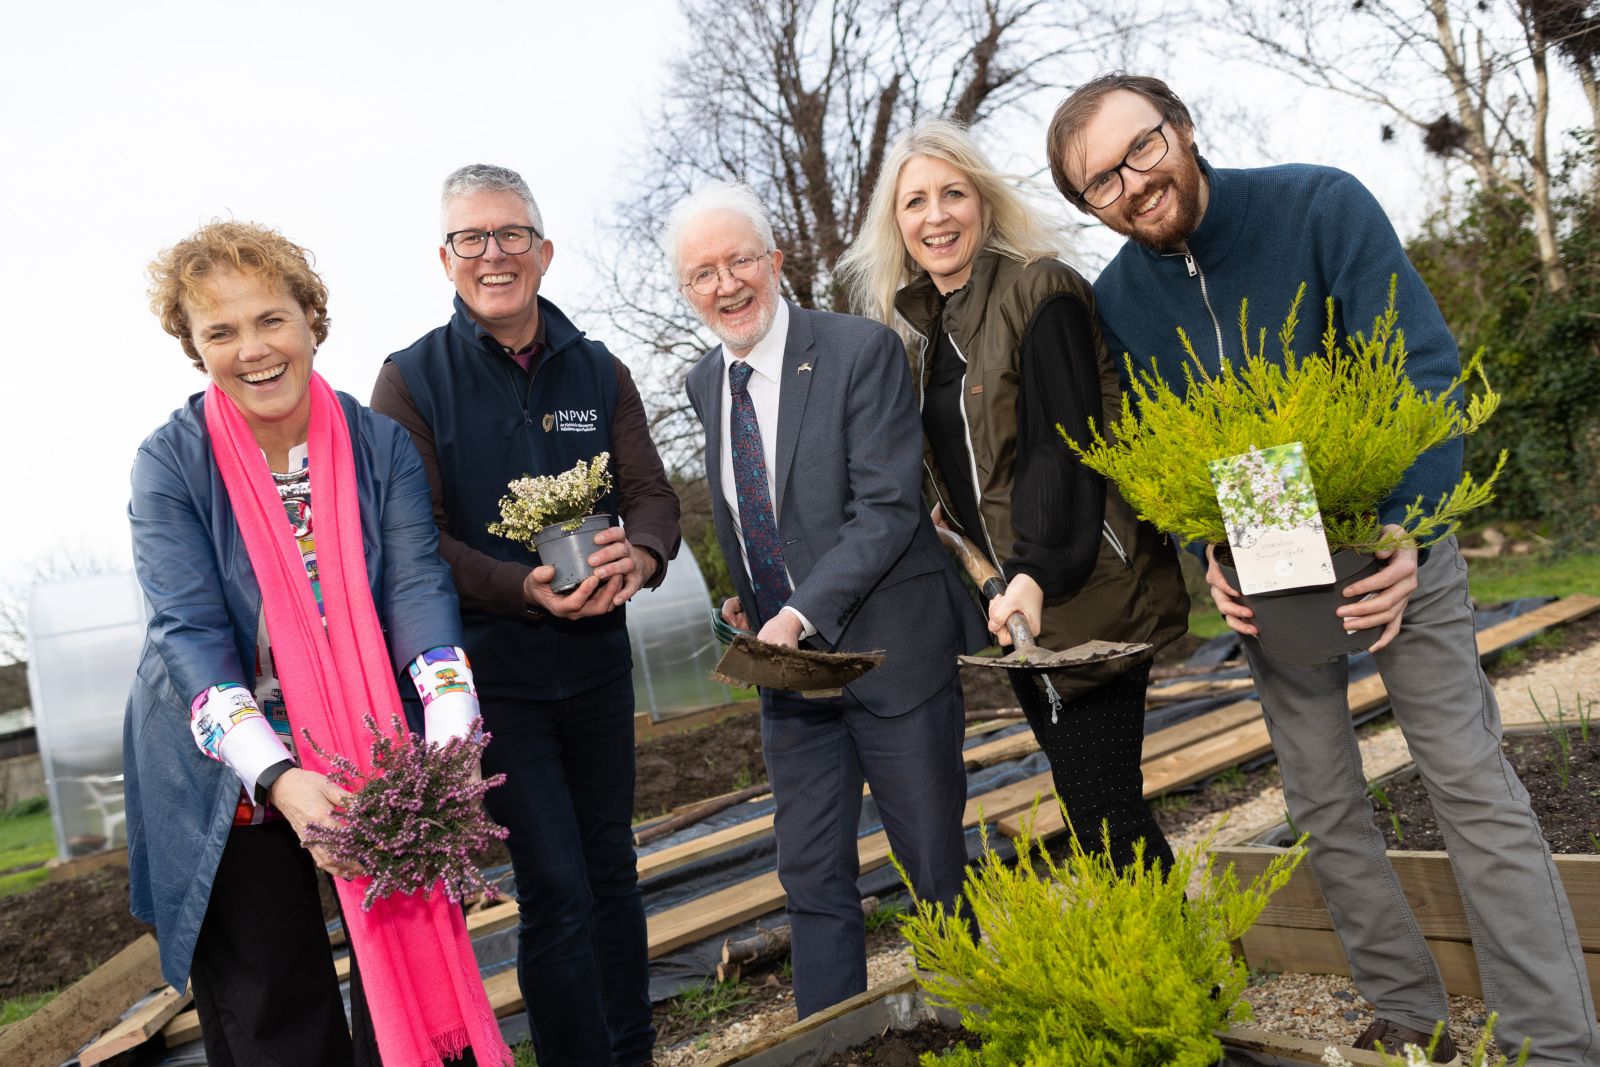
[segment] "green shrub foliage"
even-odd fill
[[[1467,469],[1484,472],[1492,468],[1500,451],[1509,448],[1512,454],[1494,501],[1481,518],[1529,523],[1569,548],[1594,543],[1600,533],[1600,210],[1587,177],[1595,161],[1591,150],[1571,158],[1557,178],[1560,252],[1568,270],[1569,287],[1558,295],[1547,292],[1540,281],[1538,251],[1528,208],[1503,193],[1480,191],[1468,199],[1466,212],[1435,216],[1406,248],[1464,349],[1482,346],[1486,351],[1485,369],[1504,397],[1493,423],[1465,443]]]
[[[1017,840],[1018,862],[1010,866],[985,843],[984,856],[968,874],[964,897],[955,915],[920,899],[901,929],[925,970],[922,986],[935,1001],[960,1011],[964,1025],[983,1039],[982,1048],[924,1057],[923,1064],[967,1066],[1094,1064],[1106,1067],[1211,1067],[1223,1051],[1212,1031],[1249,1018],[1250,1006],[1240,998],[1248,980],[1245,964],[1233,956],[1229,945],[1255,921],[1272,893],[1283,886],[1304,855],[1299,847],[1282,854],[1248,887],[1241,888],[1232,867],[1214,871],[1207,840],[1179,854],[1172,871],[1146,870],[1139,861],[1120,874],[1109,859],[1109,839],[1103,832],[1103,851],[1089,854],[1073,837],[1069,856],[1057,861],[1026,832]],[[985,934],[975,944],[961,912],[969,908]],[[1199,890],[1185,895],[1198,868]]]
[[[1252,346],[1247,300],[1240,305],[1239,324],[1245,356],[1241,368],[1226,360],[1215,375],[1208,374],[1181,328],[1178,335],[1187,354],[1182,395],[1156,372],[1137,372],[1129,359],[1130,393],[1124,393],[1121,415],[1106,434],[1091,420],[1088,446],[1061,434],[1087,466],[1111,479],[1141,518],[1182,539],[1224,543],[1228,538],[1208,466],[1210,460],[1296,441],[1303,442],[1330,548],[1383,548],[1377,509],[1419,455],[1449,440],[1476,431],[1496,409],[1499,399],[1483,376],[1481,350],[1467,361],[1459,377],[1438,396],[1419,391],[1405,374],[1405,338],[1396,325],[1395,280],[1390,278],[1388,305],[1369,331],[1341,339],[1335,328],[1331,298],[1320,351],[1301,357],[1293,346],[1306,286],[1302,285],[1277,336],[1283,362],[1267,358],[1267,331],[1261,330]],[[1408,544],[1425,545],[1452,534],[1465,513],[1491,500],[1499,466],[1481,483],[1468,474],[1437,502],[1412,501],[1404,517]],[[1484,385],[1462,408],[1456,397],[1473,378]]]

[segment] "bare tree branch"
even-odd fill
[[[1532,214],[1545,288],[1554,294],[1568,287],[1567,271],[1560,254],[1551,189],[1548,55],[1557,36],[1574,43],[1560,53],[1580,75],[1593,77],[1600,46],[1600,16],[1587,11],[1593,0],[1274,0],[1270,3],[1230,3],[1212,21],[1212,25],[1255,46],[1250,58],[1310,86],[1370,104],[1423,133],[1425,146],[1439,157],[1467,162],[1484,190],[1500,189],[1526,204]]]
[[[607,320],[608,336],[622,343],[655,421],[664,456],[674,471],[695,463],[693,422],[682,393],[682,376],[711,342],[687,307],[655,239],[669,209],[683,195],[710,179],[739,179],[751,184],[771,213],[777,244],[783,251],[786,294],[802,306],[845,310],[847,299],[831,272],[860,226],[891,139],[908,125],[929,114],[948,114],[976,126],[1043,90],[1066,84],[1070,76],[1100,70],[1109,55],[1126,53],[1135,32],[1151,25],[1128,16],[1110,15],[1081,0],[679,0],[696,45],[671,63],[650,139],[638,155],[637,182],[618,206],[607,249],[596,258],[606,284],[588,313]]]

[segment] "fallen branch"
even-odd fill
[[[769,929],[758,928],[756,934],[736,940],[730,938],[723,941],[721,957],[716,973],[718,982],[736,980],[741,976],[743,968],[774,961],[788,955],[790,947],[790,926],[785,925]],[[869,916],[877,910],[880,900],[874,895],[862,899],[861,904],[864,916]]]
[[[634,845],[638,847],[685,828],[735,805],[771,793],[771,785],[763,783],[695,805],[680,813],[634,833]]]

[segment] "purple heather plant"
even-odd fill
[[[499,895],[471,858],[509,831],[491,822],[481,802],[486,791],[505,782],[505,774],[475,781],[482,751],[491,738],[487,732],[435,746],[410,731],[398,714],[392,719],[393,734],[382,733],[370,713],[362,720],[373,737],[371,771],[364,774],[350,758],[321,749],[307,731],[301,731],[312,748],[330,763],[329,780],[354,794],[345,806],[335,810],[342,820],[333,824],[310,824],[304,845],[323,845],[338,860],[360,865],[371,878],[362,903],[364,912],[380,897],[429,889],[440,883],[452,904],[478,892],[491,901]]]

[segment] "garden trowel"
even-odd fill
[[[717,681],[734,686],[755,686],[799,692],[803,698],[820,698],[841,695],[844,687],[881,663],[885,658],[882,652],[831,652],[792,648],[760,641],[751,632],[732,627],[713,609],[713,626],[718,638],[729,645],[711,676]]]
[[[1014,612],[1006,622],[1015,648],[1004,656],[959,656],[959,662],[974,666],[1032,672],[1059,671],[1138,654],[1151,648],[1148,643],[1127,643],[1090,640],[1063,651],[1054,651],[1038,646],[1021,612]],[[946,527],[936,527],[939,537],[959,559],[969,575],[990,601],[1004,593],[1005,583],[996,569],[964,535]]]

